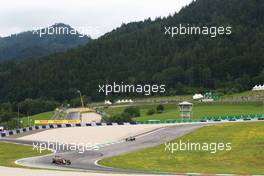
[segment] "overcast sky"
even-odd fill
[[[28,30],[36,29],[49,26],[55,23],[61,22],[69,25],[91,35],[94,39],[106,32],[108,32],[124,23],[143,20],[149,17],[154,18],[160,16],[168,16],[168,15],[178,11],[184,6],[189,4],[192,0],[0,0],[0,36],[6,36]]]

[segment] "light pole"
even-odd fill
[[[30,120],[31,120],[28,112],[27,113],[28,123],[28,127],[32,126],[31,125]]]
[[[79,93],[81,102],[81,106],[84,107],[84,104],[81,92],[80,90],[77,90],[77,93]]]
[[[16,107],[18,108],[17,111],[17,118],[18,128],[20,128],[20,118],[19,109],[19,105]]]

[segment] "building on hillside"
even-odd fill
[[[87,108],[69,108],[71,109],[67,109],[67,113],[66,118],[68,120],[81,120],[81,123],[90,123],[94,122],[97,123],[101,122],[102,118],[102,116],[94,111],[93,109]]]
[[[183,120],[187,119],[190,120],[191,118],[191,114],[193,106],[193,104],[189,102],[185,101],[183,102],[182,102],[178,104],[179,108],[180,115],[182,119]]]

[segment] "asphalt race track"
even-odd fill
[[[153,131],[149,133],[143,134],[136,137],[136,141],[126,142],[124,141],[120,143],[107,146],[103,147],[96,151],[95,150],[89,151],[85,151],[84,153],[80,153],[77,151],[68,151],[60,152],[59,155],[67,159],[70,159],[72,163],[70,166],[57,166],[51,163],[53,155],[38,157],[28,158],[19,160],[18,163],[19,164],[26,166],[42,168],[63,169],[72,169],[92,171],[122,172],[126,173],[128,172],[139,173],[141,172],[137,172],[123,169],[109,168],[100,166],[96,164],[96,161],[106,157],[115,156],[121,154],[126,153],[137,150],[154,146],[160,144],[162,144],[167,141],[170,141],[178,137],[182,136],[208,124],[193,124],[189,125],[183,125],[171,126],[158,129]],[[22,144],[33,145],[33,141],[24,141],[16,139],[10,139],[4,138],[0,140],[1,141],[12,142]]]

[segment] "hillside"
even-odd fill
[[[28,59],[24,61],[0,64],[0,83],[0,91],[1,101],[21,101],[28,97],[33,98],[43,97],[61,101],[76,97],[76,89],[81,89],[85,95],[91,96],[93,100],[104,99],[104,94],[98,94],[98,84],[102,84],[122,81],[128,84],[163,83],[167,85],[167,95],[184,94],[193,93],[197,90],[201,91],[210,89],[225,93],[232,92],[238,92],[250,89],[253,85],[264,83],[264,60],[263,56],[264,50],[264,1],[258,0],[197,0],[174,15],[152,21],[148,19],[144,21],[125,24],[100,38],[78,48],[59,54],[48,56],[41,59]],[[201,26],[232,26],[232,34],[218,36],[213,38],[205,35],[183,35],[172,38],[164,34],[164,26],[176,26],[180,24],[187,24]]]
[[[0,61],[15,59],[30,58],[37,57],[46,56],[53,53],[66,51],[67,49],[74,48],[87,43],[91,40],[88,36],[80,37],[79,33],[68,35],[66,32],[66,30],[70,31],[74,29],[68,25],[63,24],[59,23],[49,27],[40,29],[33,31],[29,31],[17,34],[12,35],[8,37],[0,38]],[[61,33],[58,32],[56,33],[52,31],[56,29],[61,29]],[[50,29],[50,34],[48,34],[48,29]],[[64,29],[65,33],[62,33]]]

